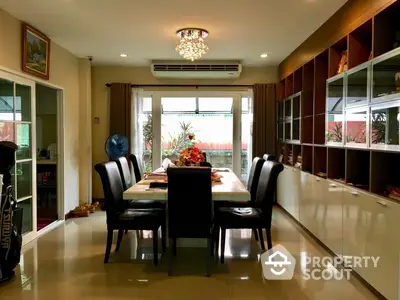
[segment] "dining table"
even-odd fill
[[[248,202],[251,197],[249,192],[241,181],[231,169],[225,168],[214,168],[211,170],[221,178],[219,182],[212,181],[212,201],[221,201],[225,200],[240,202]],[[150,188],[149,186],[151,182],[163,182],[163,176],[166,176],[165,172],[163,168],[159,168],[151,173],[155,176],[147,176],[136,184],[126,190],[123,194],[123,199],[128,201],[131,200],[156,200],[163,201],[168,200],[168,190],[165,188]],[[194,239],[182,238],[177,240],[177,247],[202,248],[207,247],[206,239]],[[156,179],[150,179],[152,178],[158,178]]]
[[[250,199],[250,193],[242,182],[231,169],[225,168],[213,168],[212,171],[220,176],[220,182],[212,182],[212,201],[222,201],[226,200],[238,202],[248,202]],[[152,176],[159,179],[151,179],[151,176],[146,177],[128,189],[123,194],[123,200],[157,200],[164,201],[168,199],[168,191],[164,188],[149,188],[151,182],[162,182],[162,177],[165,173],[163,168],[160,168],[151,173],[156,175]]]

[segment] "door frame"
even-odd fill
[[[31,115],[32,157],[32,224],[33,231],[22,236],[22,244],[25,245],[51,229],[64,221],[65,217],[65,175],[65,152],[64,143],[65,139],[64,124],[65,103],[64,98],[64,88],[49,82],[18,71],[13,70],[0,65],[0,77],[4,79],[31,86]],[[37,177],[33,175],[37,173],[36,164],[37,161],[36,152],[36,84],[40,84],[57,90],[57,112],[58,154],[57,176],[60,178],[57,181],[57,190],[59,220],[51,224],[40,231],[37,231]]]
[[[235,174],[241,179],[241,149],[242,127],[242,122],[241,118],[242,112],[241,99],[245,97],[249,98],[253,100],[253,93],[252,89],[240,90],[202,90],[190,89],[186,90],[139,90],[139,97],[152,97],[153,144],[152,166],[154,170],[160,167],[162,163],[161,150],[161,121],[162,115],[161,102],[161,98],[166,97],[213,97],[217,98],[222,97],[228,97],[233,99],[233,108],[232,113],[233,117],[232,122],[233,129],[232,142],[232,151],[233,155],[232,160],[232,168]],[[251,147],[251,143],[247,146],[249,147],[248,151],[252,151]],[[251,155],[249,158],[249,167],[251,164]]]

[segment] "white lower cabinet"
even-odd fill
[[[400,262],[400,204],[344,185],[330,180],[326,180],[291,167],[286,166],[278,179],[277,192],[278,203],[330,249],[339,256],[350,257],[379,257],[378,266],[374,267],[370,258],[367,266],[352,266],[355,271],[377,290],[388,299],[399,300]]]
[[[388,299],[398,299],[399,267],[399,235],[400,205],[385,199],[366,193],[349,188],[344,188],[343,215],[343,256],[380,257],[376,268],[370,263],[367,268],[366,266],[352,268],[370,284]]]
[[[286,166],[281,173],[278,178],[277,191],[277,200],[279,204],[297,220],[299,220],[299,189],[298,183],[296,178],[300,175],[300,171],[290,167]]]
[[[316,236],[337,255],[342,255],[343,237],[342,209],[343,203],[343,186],[331,181],[323,179],[319,179],[320,185],[319,193],[322,215],[317,221],[320,223],[319,230]]]

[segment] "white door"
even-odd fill
[[[14,186],[14,196],[17,201],[19,207],[23,208],[23,222],[22,231],[24,244],[35,238],[37,229],[36,222],[36,145],[35,102],[35,82],[10,73],[0,71],[0,140],[7,140],[12,141],[17,144],[19,148],[16,152],[16,161],[12,172],[12,182]]]

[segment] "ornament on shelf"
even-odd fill
[[[341,58],[339,62],[337,73],[338,74],[342,73],[343,71],[347,71],[348,67],[348,59],[347,50],[346,50],[342,52],[342,54]]]
[[[398,92],[400,92],[400,72],[398,72],[395,74],[395,78],[396,90]]]

